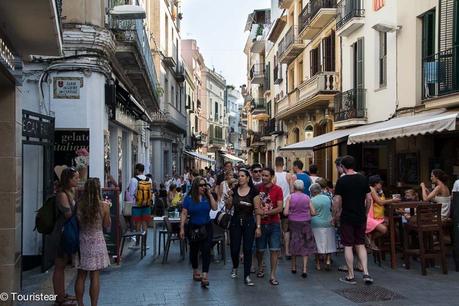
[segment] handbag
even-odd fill
[[[123,203],[123,216],[129,217],[132,216],[132,209],[133,203],[131,202],[126,201],[124,202]]]
[[[230,226],[231,222],[232,215],[225,209],[222,209],[222,210],[218,212],[214,220],[214,223],[221,228],[225,230],[228,230]]]
[[[207,239],[208,235],[206,228],[206,225],[200,225],[195,227],[191,226],[190,227],[189,238],[191,242],[198,242]]]

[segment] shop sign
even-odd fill
[[[83,77],[54,77],[53,80],[53,93],[54,93],[53,97],[56,99],[80,99],[80,90],[83,86]]]
[[[73,167],[80,172],[80,183],[84,183],[87,178],[89,170],[89,145],[90,137],[89,130],[56,130],[54,133],[55,142],[54,143],[54,168],[57,175],[60,175],[63,169],[69,167]]]
[[[136,120],[130,115],[123,111],[119,108],[117,107],[115,111],[115,120],[119,123],[133,130],[135,130]]]
[[[384,0],[373,0],[373,7],[374,11],[378,11],[379,10],[383,7],[384,7]]]
[[[2,39],[0,37],[0,59],[5,63],[7,67],[14,71],[15,65],[14,67],[14,62],[15,60],[13,55],[9,48],[7,47],[6,42]]]

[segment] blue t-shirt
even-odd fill
[[[304,193],[310,196],[310,193],[309,188],[311,185],[312,181],[310,177],[310,176],[305,173],[300,173],[296,174],[297,179],[303,181],[304,185]]]
[[[204,195],[199,203],[194,202],[190,194],[184,200],[183,204],[183,208],[187,209],[188,213],[190,217],[190,223],[195,225],[199,225],[206,224],[210,222],[210,218],[209,213],[211,209],[210,203]]]

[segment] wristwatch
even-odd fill
[[[261,225],[258,224],[257,227],[258,229],[261,228]]]

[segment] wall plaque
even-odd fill
[[[54,77],[53,80],[53,97],[56,99],[80,99],[80,90],[83,86],[83,77]]]

